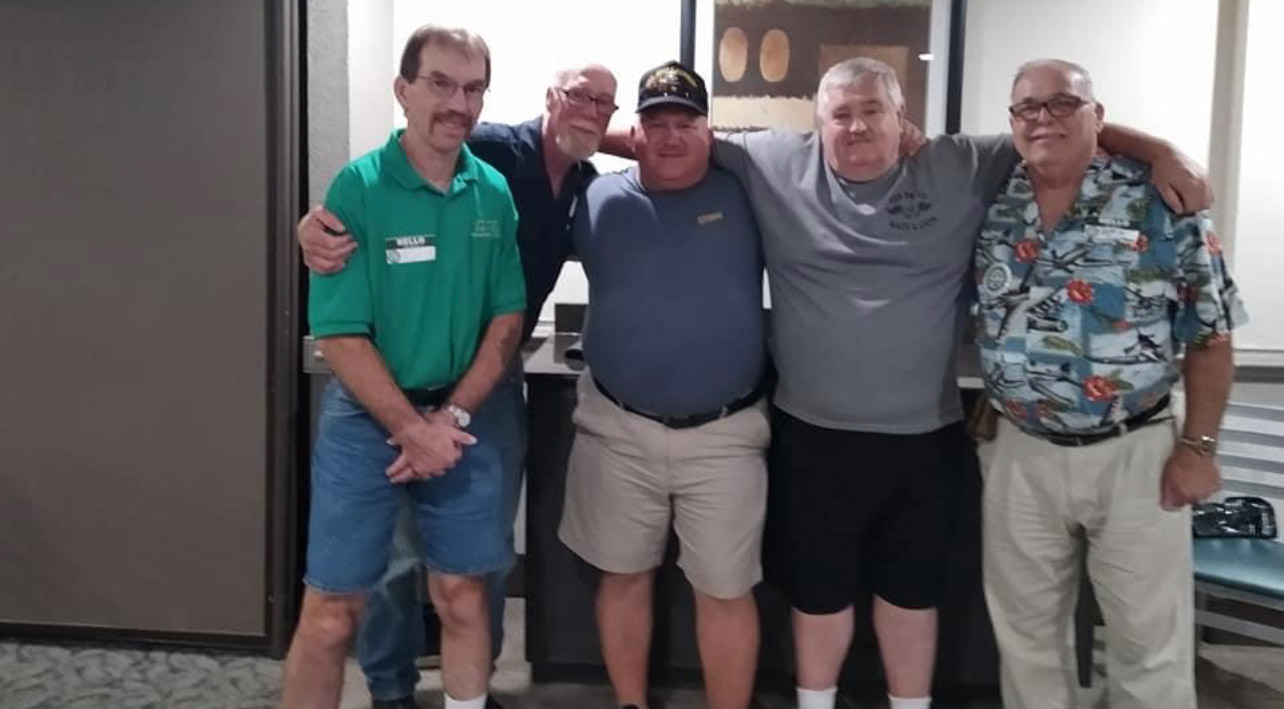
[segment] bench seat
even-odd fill
[[[1273,540],[1224,538],[1203,538],[1194,540],[1193,553],[1195,577],[1197,581],[1212,583],[1246,592],[1284,600],[1284,544]]]

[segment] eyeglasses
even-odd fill
[[[447,100],[453,98],[456,93],[462,89],[465,99],[470,103],[480,103],[488,88],[484,81],[476,81],[465,84],[461,84],[450,77],[437,73],[429,75],[417,75],[417,79],[423,79],[431,92],[440,99]]]
[[[565,89],[558,87],[554,87],[572,107],[583,108],[592,105],[599,114],[609,116],[618,110],[619,106],[614,103],[613,97],[607,96],[596,96],[582,89]]]
[[[1080,97],[1068,94],[1058,94],[1045,101],[1026,100],[1009,107],[1009,111],[1012,116],[1023,121],[1036,121],[1045,108],[1052,117],[1061,118],[1068,117],[1091,102]]]

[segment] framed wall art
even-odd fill
[[[908,118],[930,134],[957,131],[962,77],[962,26],[967,0],[685,0],[682,10],[683,58],[708,80],[711,94],[710,121],[718,129],[787,128],[804,132],[814,128],[814,95],[820,76],[835,63],[856,56],[875,57],[896,69],[905,97]]]

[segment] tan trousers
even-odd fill
[[[1077,681],[1071,646],[1073,614],[1080,582],[1080,556],[1086,549],[1088,573],[1106,623],[1107,695],[1113,709],[1195,709],[1193,590],[1189,507],[1171,513],[1160,509],[1160,474],[1175,442],[1174,425],[1162,422],[1085,448],[1060,447],[1026,434],[1004,419],[999,426],[993,462],[985,472],[983,536],[985,591],[1001,655],[1001,684],[1006,709],[1057,709],[1074,707]]]

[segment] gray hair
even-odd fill
[[[593,62],[562,68],[555,71],[552,78],[551,86],[558,87],[562,86],[576,77],[589,72],[599,72],[611,77],[612,81],[615,81],[615,77],[608,67],[601,64]]]
[[[829,68],[821,78],[817,91],[817,113],[822,110],[825,95],[832,89],[852,86],[867,76],[874,76],[882,82],[890,99],[898,109],[903,108],[905,104],[901,87],[895,71],[890,65],[875,59],[864,57],[856,57],[838,63]]]
[[[1084,93],[1084,98],[1095,101],[1092,79],[1088,71],[1080,65],[1066,60],[1047,58],[1026,62],[1019,67],[1013,81],[1010,93],[1014,93],[1017,85],[1026,73],[1033,70],[1048,67],[1057,69],[1076,77]]]

